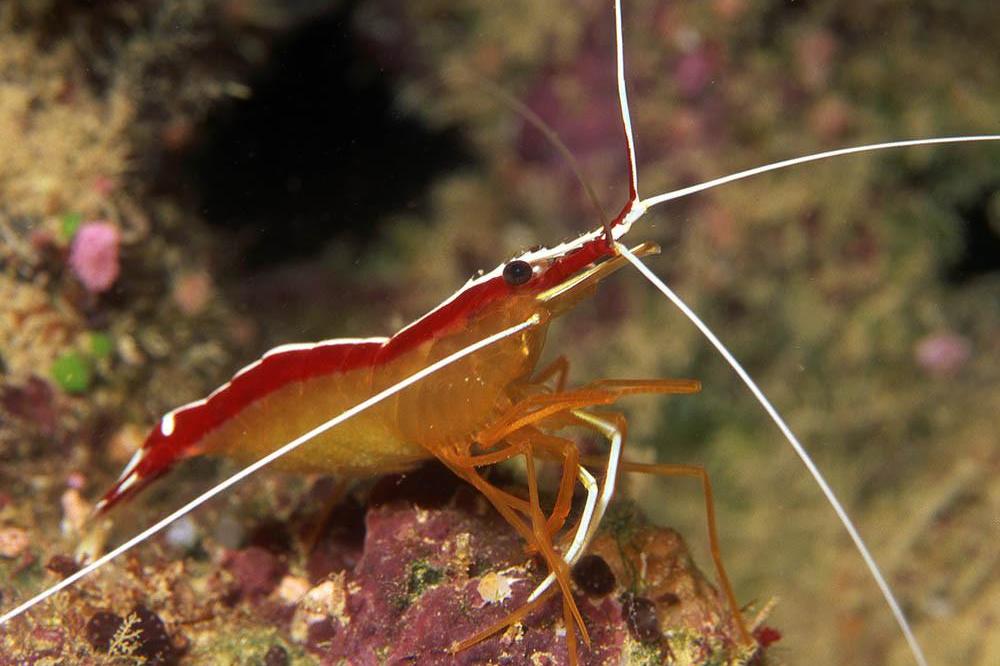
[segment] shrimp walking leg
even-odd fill
[[[550,379],[555,378],[555,389],[558,394],[564,391],[569,371],[569,363],[568,358],[564,355],[560,355],[544,368],[537,372],[535,376],[532,380],[532,384],[543,384]]]
[[[559,580],[561,586],[568,577],[568,568],[565,559],[552,547],[547,520],[541,509],[534,460],[537,453],[531,443],[536,436],[542,448],[550,449],[558,447],[557,438],[548,436],[536,430],[517,433],[514,438],[520,443],[509,448],[520,449],[525,457],[528,480],[530,517],[537,547],[552,571],[544,583],[531,594],[526,604],[490,627],[460,644],[456,649],[470,646],[517,621],[546,598],[545,593],[552,581]],[[574,466],[587,492],[587,500],[570,551],[579,549],[591,527],[597,498],[597,483],[591,474],[579,465],[575,456],[567,454],[563,460],[564,468]],[[574,625],[579,627],[585,643],[590,646],[589,636],[573,597],[563,588],[563,611],[566,630],[569,636],[570,663],[576,663],[576,647],[574,635]],[[472,476],[465,477],[479,489],[500,509],[496,502],[503,502],[501,497],[494,498],[485,488],[490,485],[474,471]],[[571,443],[562,439],[565,449],[575,451]],[[477,478],[483,485],[476,483]]]
[[[582,389],[551,394],[538,394],[530,396],[512,406],[502,418],[475,437],[478,444],[487,448],[536,423],[542,423],[550,429],[579,424],[596,429],[613,440],[613,436],[579,415],[573,416],[573,410],[612,403],[623,395],[646,393],[665,394],[686,394],[700,391],[700,382],[688,379],[608,380],[595,382]],[[531,439],[536,449],[553,454],[560,458],[572,457],[572,461],[563,464],[563,475],[555,506],[549,520],[549,533],[553,534],[560,529],[568,513],[578,454],[573,446],[565,440],[534,431]],[[518,448],[514,445],[474,456],[463,456],[461,461],[470,466],[479,466],[508,459],[518,454]],[[616,416],[612,425],[618,429],[623,440],[626,426],[624,417]],[[612,479],[611,490],[605,493],[609,502],[614,486]]]
[[[548,393],[530,396],[512,406],[500,419],[477,435],[475,439],[481,445],[487,447],[501,440],[509,433],[553,415],[570,412],[575,409],[611,404],[624,395],[641,394],[689,394],[698,392],[702,386],[697,380],[681,379],[651,380],[610,380],[595,382],[582,388],[556,393]],[[570,425],[572,420],[560,425]]]
[[[602,416],[575,409],[572,414],[610,440],[610,447],[604,481],[599,500],[592,504],[592,495],[588,494],[588,503],[576,534],[564,557],[567,564],[571,566],[577,561],[596,531],[614,492],[624,437],[626,429],[624,416],[617,414]],[[529,596],[529,603],[540,596],[555,582],[555,575],[551,572]],[[592,476],[589,480],[590,486],[581,473],[581,480],[588,489],[597,487]]]
[[[537,523],[534,519],[536,511],[541,516],[541,507],[529,505],[529,512],[532,516],[532,526],[526,525],[509,504],[501,491],[484,479],[476,469],[466,467],[458,460],[452,460],[446,452],[439,457],[454,473],[480,491],[505,519],[520,533],[527,543],[538,550],[550,571],[555,571],[564,599],[568,599],[572,607],[573,616],[581,630],[584,639],[589,645],[589,638],[578,610],[572,600],[568,568],[564,560],[553,548],[543,518],[542,529],[538,529]],[[512,622],[504,620],[491,632],[477,634],[475,642],[464,641],[463,646],[472,645]],[[526,457],[533,457],[532,451],[525,451]]]
[[[573,472],[579,467],[578,452],[571,442],[545,434],[533,428],[527,427],[508,436],[508,445],[484,454],[469,456],[453,454],[452,462],[466,467],[475,468],[502,462],[521,455],[525,449],[524,435],[521,431],[527,431],[534,442],[540,445],[539,450],[534,451],[535,455],[552,451],[551,458],[564,460],[562,478],[557,499],[552,512],[548,518],[549,534],[554,535],[562,526],[569,511],[574,481]],[[530,508],[527,501],[498,489],[498,495],[503,497],[508,505],[530,517]],[[530,547],[528,552],[534,552]]]
[[[539,494],[533,453],[526,451],[525,456],[530,502],[532,510],[532,524],[536,534],[545,535],[539,537],[539,543],[550,552],[545,553],[547,561],[552,556],[560,558],[559,569],[553,569],[552,577],[561,569],[564,576],[568,574],[567,563],[551,547],[551,543],[547,536],[547,525],[540,507]],[[585,643],[590,647],[590,639],[585,625],[571,593],[563,593],[562,600],[564,624],[567,634],[567,643],[569,661],[572,665],[578,663],[577,649],[573,627],[574,620],[579,627]],[[589,528],[589,519],[587,513],[593,514],[593,492],[588,497],[588,510],[581,521],[580,530],[582,532]],[[537,588],[528,599],[529,604],[536,597],[536,592],[540,593]]]
[[[604,379],[595,381],[585,386],[586,389],[600,390],[613,393],[617,396],[644,394],[690,394],[700,392],[701,384],[698,380],[686,379]]]
[[[311,553],[315,548],[328,522],[336,509],[345,498],[351,485],[347,479],[337,479],[332,492],[324,501],[323,505],[316,518],[303,539],[303,549],[305,553]]]
[[[487,448],[506,438],[510,433],[560,414],[567,414],[574,409],[611,404],[618,398],[614,392],[602,390],[579,389],[560,393],[535,395],[530,396],[514,404],[506,413],[490,426],[476,435],[475,440],[481,447]]]
[[[562,473],[556,499],[547,521],[548,532],[552,537],[563,527],[571,507],[574,486],[580,470],[578,448],[569,440],[548,434],[529,425],[508,435],[507,440],[517,443],[510,448],[521,450],[529,446],[536,458],[551,460],[559,463],[562,468]],[[581,478],[585,489],[590,488]],[[476,455],[473,460],[481,457]],[[495,454],[486,454],[486,457]]]
[[[551,538],[564,524],[570,508],[573,486],[577,478],[587,493],[584,509],[577,525],[574,535],[563,559],[571,565],[575,560],[569,554],[578,551],[592,525],[597,497],[597,483],[593,476],[579,464],[579,453],[573,442],[565,439],[547,434],[533,428],[526,428],[511,434],[512,439],[524,442],[523,450],[531,453],[534,458],[552,458],[560,461],[563,472],[559,492],[553,510],[546,522],[546,530]],[[537,590],[529,597],[529,601],[538,597],[544,590]]]
[[[698,479],[701,483],[706,509],[706,518],[711,556],[719,579],[719,583],[725,595],[742,642],[748,644],[753,642],[744,621],[723,562],[718,535],[715,506],[711,482],[706,468],[696,465],[674,464],[650,464],[622,461],[621,467],[624,471],[675,477],[685,477]],[[598,464],[602,461],[596,458],[584,462]]]
[[[588,643],[587,634],[569,588],[568,566],[579,558],[596,529],[613,494],[626,427],[625,418],[619,414],[602,414],[583,411],[589,407],[611,404],[624,395],[643,393],[693,393],[701,388],[695,380],[618,380],[597,383],[582,389],[553,394],[533,395],[512,406],[502,418],[475,439],[480,445],[487,446],[500,441],[508,441],[508,446],[491,453],[502,459],[512,458],[520,450],[528,461],[531,520],[534,538],[525,537],[529,544],[538,547],[550,568],[550,573],[531,594],[525,606],[460,644],[459,649],[470,646],[517,621],[548,596],[554,583],[558,583],[564,602],[564,613],[571,614],[581,628],[584,639]],[[538,503],[537,488],[534,489],[534,456],[562,458],[564,473],[574,465],[579,469],[577,475],[588,492],[587,506],[564,557],[557,555],[551,546],[550,533]],[[608,437],[611,447],[601,500],[596,499],[598,487],[594,478],[579,467],[577,454],[568,453],[569,441],[537,431],[533,424],[549,429],[577,425],[587,426]],[[444,462],[485,494],[504,516],[514,515],[513,508],[504,498],[504,493],[487,482],[467,464],[473,457],[457,455]],[[558,497],[553,517],[562,509]],[[528,528],[518,516],[520,530]],[[567,621],[567,631],[571,631],[571,622]]]

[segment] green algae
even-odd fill
[[[73,238],[83,221],[83,214],[76,212],[71,212],[63,215],[60,221],[60,229],[63,239],[68,241]]]
[[[92,368],[88,359],[82,354],[78,352],[67,352],[56,359],[51,368],[50,375],[60,388],[68,393],[77,394],[85,393],[90,387],[93,377]]]
[[[275,629],[247,624],[235,632],[220,632],[211,634],[198,642],[186,657],[194,664],[202,660],[220,663],[246,664],[250,666],[265,666],[265,656],[272,647],[278,646],[285,650],[290,666],[313,666],[319,662],[300,646],[290,641]]]
[[[411,564],[407,580],[407,592],[412,598],[421,595],[428,588],[435,585],[441,581],[443,577],[443,573],[438,569],[431,566],[428,562],[421,560]]]
[[[89,337],[90,354],[97,359],[103,359],[110,356],[114,349],[114,342],[109,334],[101,332],[92,332]]]
[[[393,604],[398,610],[403,610],[413,604],[427,589],[436,585],[444,579],[444,573],[439,569],[434,567],[425,560],[417,560],[410,564],[402,592],[394,597]]]

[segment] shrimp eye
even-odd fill
[[[515,260],[506,264],[503,270],[503,277],[507,284],[514,286],[522,285],[529,281],[533,274],[533,270],[531,266],[528,262],[521,260]]]

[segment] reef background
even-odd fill
[[[552,125],[583,165],[609,212],[625,201],[624,157],[614,88],[610,9],[607,2],[303,2],[293,11],[262,0],[82,3],[14,0],[0,8],[0,528],[11,557],[0,557],[0,576],[25,594],[56,578],[43,566],[78,542],[74,523],[118,471],[155,417],[174,406],[201,397],[267,348],[284,342],[388,334],[445,298],[477,269],[489,269],[526,246],[555,243],[597,223],[571,173],[541,136],[476,82],[484,77],[516,96]],[[979,145],[910,150],[830,161],[732,185],[652,212],[629,240],[658,240],[665,252],[650,263],[730,343],[818,459],[883,565],[934,662],[990,664],[998,655],[995,518],[1000,500],[995,412],[1000,400],[1000,149]],[[990,2],[640,2],[626,2],[626,57],[637,140],[641,191],[647,195],[777,159],[830,148],[902,138],[994,132],[1000,127],[1000,73],[991,59],[1000,22]],[[785,634],[776,654],[791,663],[909,663],[902,640],[842,529],[801,466],[746,392],[685,321],[635,276],[622,274],[554,328],[549,351],[571,357],[571,380],[634,376],[697,377],[706,387],[699,397],[629,400],[633,458],[705,464],[716,482],[724,553],[741,600],[780,598],[770,621]],[[192,517],[193,543],[175,536],[152,547],[159,573],[211,567],[211,557],[179,559],[177,542],[205,552],[245,545],[248,527],[268,515],[284,521],[309,481],[269,474]],[[677,526],[706,566],[701,498],[689,484],[633,477],[625,491],[655,523]],[[107,291],[89,287],[69,261],[80,226],[100,219],[120,230],[119,273]],[[120,539],[203,487],[219,470],[193,463],[123,515]]]

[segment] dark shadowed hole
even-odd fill
[[[465,153],[455,131],[434,131],[393,107],[392,82],[352,30],[353,2],[347,8],[315,18],[278,41],[268,64],[249,81],[252,97],[232,103],[212,114],[198,133],[200,140],[187,158],[189,175],[202,212],[210,224],[235,232],[236,245],[246,268],[255,269],[317,254],[330,239],[337,237],[363,244],[378,235],[378,220],[392,212],[420,206],[424,191],[435,176],[463,162]]]
[[[1000,183],[996,186],[985,188],[964,205],[959,207],[958,212],[963,223],[963,251],[956,261],[947,268],[946,279],[953,284],[961,284],[988,273],[1000,270],[1000,203]]]

